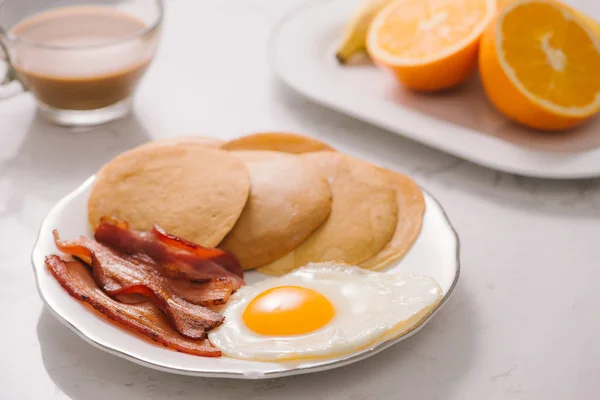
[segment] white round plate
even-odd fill
[[[92,235],[87,219],[87,200],[94,177],[91,177],[78,188],[57,203],[42,222],[40,232],[32,254],[32,260],[37,286],[40,296],[50,311],[62,322],[89,343],[103,350],[145,366],[169,372],[194,376],[251,379],[271,378],[325,370],[353,363],[375,354],[415,333],[433,316],[435,312],[411,331],[395,339],[379,343],[358,353],[333,359],[277,362],[259,362],[239,360],[226,357],[206,358],[179,353],[154,344],[99,317],[97,313],[68,295],[45,267],[44,260],[45,255],[57,253],[52,236],[52,229],[57,229],[65,240],[83,234]],[[456,285],[459,275],[459,245],[458,238],[440,205],[429,195],[425,193],[427,209],[421,234],[410,251],[403,260],[390,268],[388,272],[410,272],[428,275],[437,280],[443,291],[444,296],[440,306],[445,303]],[[246,282],[250,284],[267,277],[256,272],[250,272],[245,275]]]

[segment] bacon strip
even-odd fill
[[[231,254],[218,249],[206,248],[171,235],[163,231],[160,227],[156,226],[150,231],[146,232],[137,231],[130,228],[128,223],[109,217],[103,217],[95,232],[95,238],[102,243],[129,254],[146,254],[164,269],[164,273],[173,278],[201,281],[227,277],[234,278],[239,286],[243,285],[243,271],[237,259]]]
[[[218,306],[226,303],[233,292],[239,288],[239,279],[230,277],[215,279],[205,282],[195,282],[164,277],[160,280],[170,287],[173,293],[185,300],[196,305],[207,307]],[[160,271],[160,267],[151,259],[143,255],[133,256],[120,254],[99,243],[93,241],[83,236],[71,241],[61,241],[58,237],[58,233],[55,233],[55,242],[58,249],[65,253],[76,257],[82,260],[87,264],[91,266],[92,260],[90,252],[95,248],[104,251],[112,252],[115,256],[134,264],[140,268],[141,272],[148,272],[155,276],[155,271]],[[111,285],[118,287],[121,285],[114,282],[105,274],[104,281]],[[103,267],[101,261],[99,266]]]
[[[98,288],[88,269],[78,261],[64,261],[54,254],[46,257],[46,266],[64,289],[73,297],[90,305],[110,319],[123,326],[140,333],[158,343],[183,353],[208,357],[220,357],[222,353],[206,340],[194,340],[184,339],[170,326],[163,313],[155,306],[149,303],[129,304],[124,304],[110,298]]]
[[[113,298],[120,295],[139,294],[147,298],[167,315],[175,328],[186,338],[199,339],[204,337],[205,332],[221,324],[225,318],[221,315],[204,307],[192,303],[180,297],[174,290],[170,279],[160,274],[152,260],[144,256],[139,257],[122,255],[103,245],[82,235],[73,241],[61,241],[57,231],[53,231],[57,249],[78,258],[92,267],[94,277],[99,286]]]

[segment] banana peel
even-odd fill
[[[362,2],[352,15],[348,23],[345,28],[341,44],[336,53],[336,58],[342,64],[348,64],[354,56],[366,52],[366,42],[369,26],[376,15],[380,11],[388,4],[395,0],[362,0]]]

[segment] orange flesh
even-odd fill
[[[429,58],[437,54],[469,37],[485,17],[487,9],[486,2],[479,0],[410,0],[400,4],[388,15],[384,24],[379,27],[377,45],[380,49],[388,53],[399,57],[417,59]]]
[[[283,336],[304,334],[312,332],[326,325],[335,315],[335,310],[327,298],[314,290],[302,287],[292,286],[282,286],[269,289],[255,297],[248,305],[243,313],[242,318],[247,327],[258,334],[273,336]]]
[[[532,3],[516,7],[505,15],[501,26],[503,40],[500,45],[504,58],[526,90],[536,97],[543,99],[562,107],[584,107],[595,102],[600,90],[600,55],[589,35],[572,19],[567,19],[559,9],[544,3]]]

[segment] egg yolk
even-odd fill
[[[334,307],[326,297],[312,289],[295,286],[282,286],[269,289],[263,292],[250,301],[243,314],[242,318],[247,327],[258,334],[273,336],[284,335],[298,335],[312,332],[326,325],[333,317],[335,313]]]

